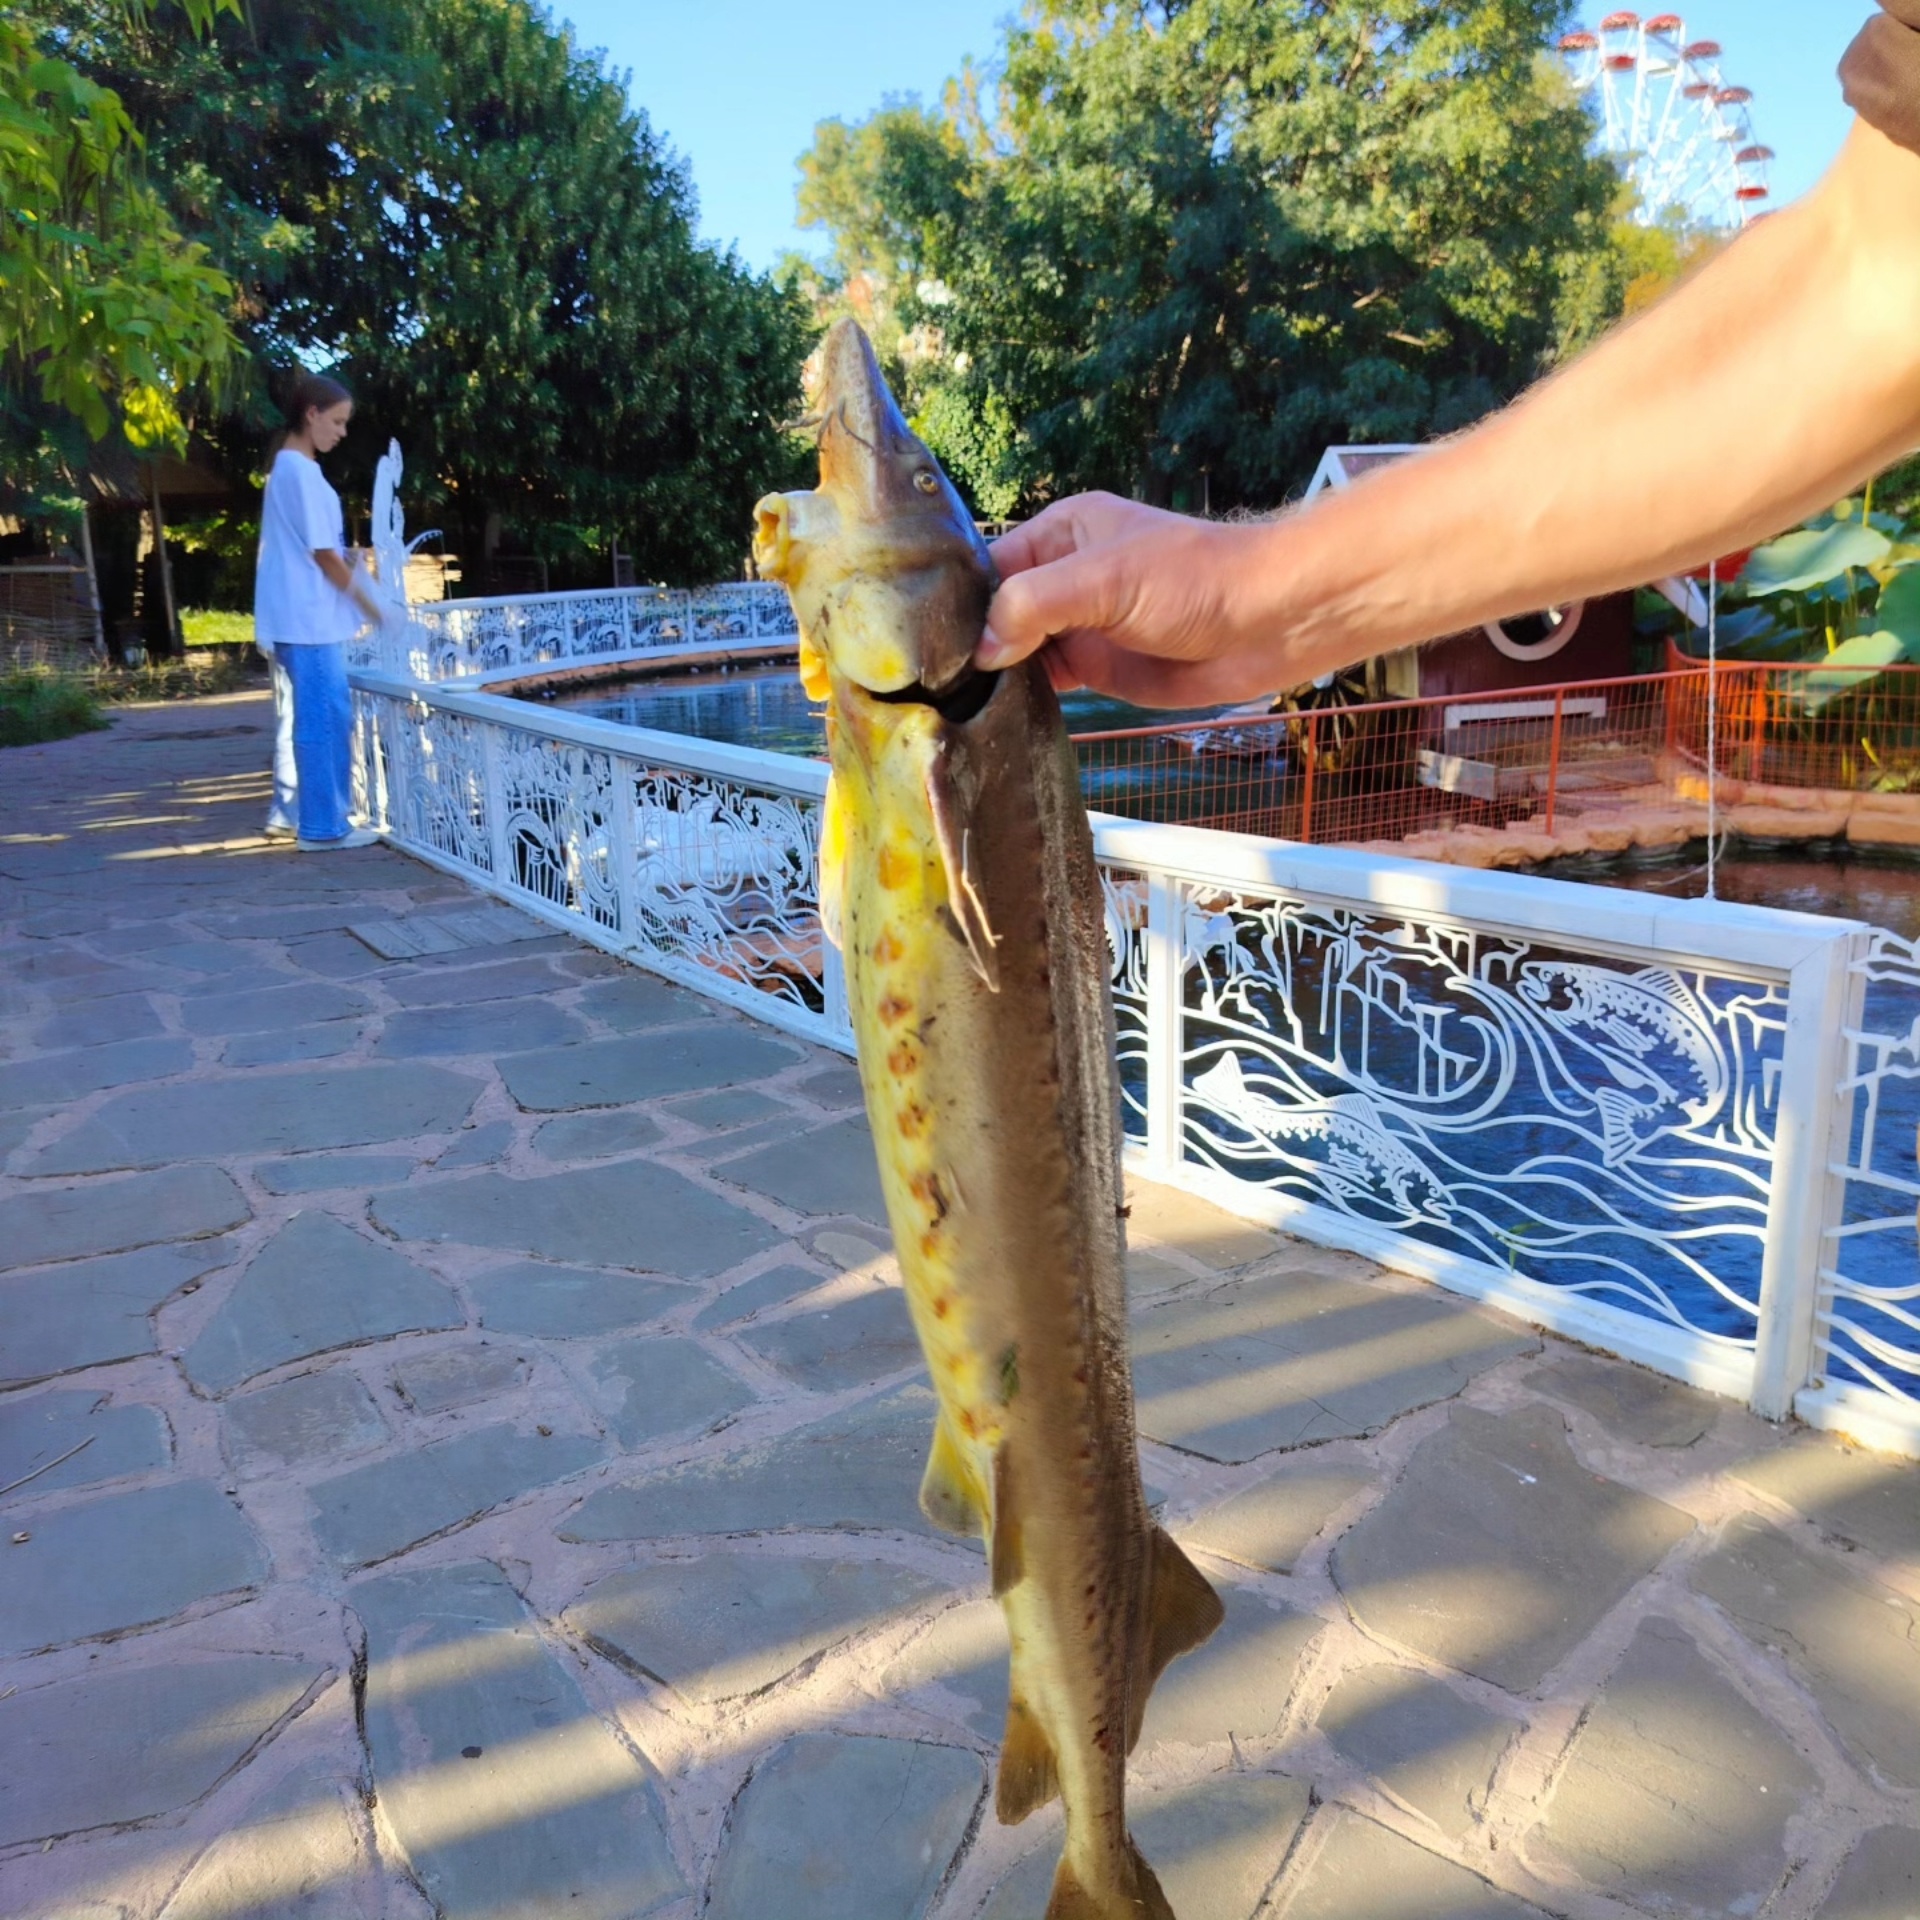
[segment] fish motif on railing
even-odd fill
[[[1847,1104],[1845,1151],[1837,1170],[1844,1183],[1841,1216],[1825,1235],[1822,1278],[1829,1297],[1827,1368],[1838,1379],[1863,1382],[1909,1402],[1920,1401],[1920,1182],[1914,1160],[1920,1144],[1920,943],[1876,930],[1854,970],[1862,1002],[1857,1025],[1847,1033],[1849,1063],[1840,1091]]]
[[[1388,1130],[1382,1108],[1365,1093],[1340,1094],[1324,1100],[1282,1103],[1261,1092],[1247,1081],[1239,1055],[1228,1049],[1213,1067],[1192,1078],[1190,1089],[1217,1112],[1240,1124],[1274,1157],[1323,1182],[1328,1192],[1350,1201],[1372,1201],[1403,1223],[1423,1219],[1443,1224],[1451,1213],[1445,1191],[1419,1157]]]
[[[1197,887],[1182,888],[1184,1153],[1193,1162],[1551,1286],[1589,1294],[1719,1339],[1749,1341],[1757,1324],[1774,1121],[1772,1092],[1786,1024],[1783,987],[1545,950],[1517,936]],[[1130,1126],[1144,1126],[1145,974],[1129,958],[1145,941],[1144,888],[1108,887]]]
[[[1531,961],[1521,967],[1516,991],[1567,1046],[1584,1052],[1602,1065],[1613,1081],[1588,1090],[1601,1122],[1604,1164],[1614,1168],[1634,1159],[1657,1136],[1707,1125],[1725,1101],[1728,1079],[1722,1044],[1698,998],[1671,968],[1644,969],[1629,975],[1584,963]]]

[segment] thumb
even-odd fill
[[[1079,629],[1105,630],[1119,623],[1127,596],[1120,580],[1119,553],[1111,548],[1077,552],[1004,579],[990,604],[986,628],[974,658],[983,669],[1008,667],[1034,653],[1055,635]]]

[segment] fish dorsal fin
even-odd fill
[[[1149,1608],[1145,1644],[1129,1707],[1128,1752],[1137,1744],[1149,1694],[1161,1673],[1175,1657],[1203,1643],[1224,1620],[1224,1605],[1207,1579],[1163,1529],[1154,1528],[1150,1543]]]
[[[1055,1751],[1039,1721],[1017,1692],[1010,1697],[999,1762],[996,1789],[996,1817],[1002,1825],[1015,1825],[1052,1800],[1060,1791]]]
[[[844,910],[847,837],[845,805],[837,776],[830,773],[823,806],[820,833],[818,894],[819,914],[824,935],[836,950],[844,950]]]
[[[1118,1892],[1119,1905],[1088,1890],[1077,1876],[1069,1859],[1063,1857],[1059,1865],[1044,1920],[1178,1920],[1158,1880],[1129,1835],[1127,1843],[1128,1865],[1131,1885]]]
[[[937,752],[927,767],[926,788],[935,840],[943,862],[949,911],[965,945],[972,968],[990,992],[999,992],[998,938],[990,924],[985,905],[974,884],[970,868],[970,833],[958,818],[959,811],[944,757]]]
[[[1229,1049],[1223,1052],[1215,1065],[1196,1077],[1193,1083],[1194,1088],[1223,1103],[1244,1094],[1246,1090],[1243,1072],[1237,1055]]]
[[[1010,1591],[1024,1577],[1022,1527],[1010,1489],[1010,1450],[1004,1443],[995,1454],[993,1468],[991,1532],[989,1545],[991,1592],[996,1599]]]
[[[944,1531],[965,1538],[978,1539],[985,1525],[984,1505],[977,1479],[943,1412],[936,1421],[933,1443],[919,1492],[919,1503],[928,1520]]]
[[[1699,1017],[1698,1001],[1693,991],[1677,972],[1669,968],[1658,967],[1640,971],[1631,976],[1632,982],[1695,1020]]]

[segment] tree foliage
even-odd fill
[[[1567,12],[1562,0],[1035,0],[1007,34],[991,88],[967,73],[934,111],[894,102],[857,126],[824,123],[802,164],[801,217],[830,231],[841,287],[864,275],[881,288],[898,334],[894,348],[928,433],[981,503],[1099,485],[1213,509],[1275,503],[1305,479],[1328,441],[1415,440],[1459,428],[1515,393],[1619,293],[1590,267],[1607,254],[1616,175],[1589,151],[1592,125],[1544,51]]]
[[[144,142],[120,97],[43,44],[27,17],[0,17],[0,367],[6,382],[0,434],[9,483],[19,492],[45,485],[60,456],[79,457],[85,438],[100,439],[119,426],[136,448],[185,444],[182,397],[186,390],[227,370],[235,344],[227,319],[232,287],[202,246],[185,240],[142,167]],[[187,33],[205,34],[224,0],[182,0]]]
[[[806,349],[807,316],[791,297],[696,240],[691,182],[612,75],[529,0],[425,0],[402,10],[378,0],[258,0],[204,44],[166,17],[128,21],[115,0],[52,0],[98,74],[122,88],[180,218],[202,237],[239,285],[240,325],[260,371],[249,432],[234,434],[237,457],[265,425],[265,373],[296,361],[338,372],[357,393],[356,444],[400,438],[407,452],[410,514],[441,519],[472,554],[502,528],[555,557],[617,538],[653,578],[708,579],[735,571],[755,494],[788,478],[794,455],[777,425],[797,410],[797,367]]]
[[[318,250],[355,249],[363,272],[332,326],[376,413],[410,423],[411,444],[441,475],[470,526],[489,512],[621,524],[653,572],[704,579],[736,570],[753,498],[784,476],[791,456],[778,424],[796,411],[805,317],[767,283],[695,242],[693,193],[685,172],[608,78],[529,8],[500,0],[437,0],[421,14],[428,61],[441,77],[433,127],[406,152],[382,155]]]

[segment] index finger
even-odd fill
[[[990,545],[989,553],[1002,579],[1052,561],[1077,550],[1080,533],[1069,500],[1050,504],[1033,518],[1015,526]]]
[[[1122,622],[1131,588],[1109,552],[1072,549],[1059,558],[1002,581],[990,604],[985,630],[975,657],[985,669],[1009,666],[1035,652],[1053,636],[1075,629],[1110,630]]]

